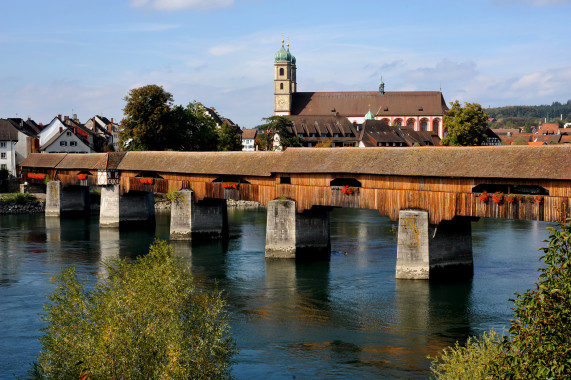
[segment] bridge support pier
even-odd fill
[[[210,239],[220,238],[226,236],[228,232],[228,222],[226,200],[212,199],[194,203],[194,195],[192,190],[182,190],[177,193],[177,200],[172,202],[171,209],[170,239],[175,240]]]
[[[63,187],[62,186],[60,181],[49,181],[46,186],[46,195],[45,216],[61,216],[62,214],[77,213],[84,213],[89,211],[89,188],[77,186]]]
[[[305,260],[329,259],[331,254],[329,209],[325,207],[315,207],[300,214],[296,212],[296,203],[292,200],[274,200],[269,202],[267,210],[267,219],[265,253],[265,258],[283,258]]]
[[[399,215],[398,239],[396,273],[396,279],[442,279],[471,277],[473,273],[473,264],[471,230],[471,218],[457,216],[451,221],[442,221],[438,226],[429,224],[428,212],[421,210],[401,210]]]
[[[154,199],[152,193],[138,192],[130,192],[121,196],[119,184],[118,185],[105,186],[101,188],[100,223],[100,227],[118,227],[122,224],[137,223],[149,223],[154,222],[155,213],[154,206]]]

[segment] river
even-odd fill
[[[493,328],[501,331],[509,326],[512,304],[508,299],[532,286],[536,279],[541,240],[547,238],[547,223],[485,219],[473,223],[474,278],[450,284],[419,281],[395,280],[396,236],[392,231],[394,223],[371,210],[337,209],[331,213],[331,237],[332,253],[330,262],[298,263],[288,260],[265,260],[264,251],[266,215],[264,209],[229,209],[230,239],[199,243],[174,242],[175,252],[188,263],[199,287],[212,288],[216,282],[225,292],[231,317],[231,329],[240,351],[231,372],[237,379],[428,378],[430,361],[426,357],[457,341]],[[156,229],[137,231],[99,230],[97,217],[74,219],[46,218],[42,215],[0,215],[0,379],[11,379],[24,375],[40,349],[38,329],[42,327],[39,317],[46,294],[54,288],[49,279],[58,273],[63,265],[75,264],[80,277],[92,281],[96,274],[103,272],[102,260],[111,257],[133,257],[145,253],[154,238],[169,238],[169,213],[157,213]]]

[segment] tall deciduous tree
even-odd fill
[[[205,108],[200,102],[191,102],[185,107],[177,105],[173,107],[173,97],[160,86],[154,85],[149,85],[130,90],[129,95],[124,98],[127,103],[124,109],[125,118],[121,122],[121,130],[120,134],[122,145],[125,150],[165,150],[201,151],[217,150],[218,136],[214,120],[206,115]]]
[[[191,274],[183,267],[181,262],[172,257],[172,248],[164,242],[156,241],[151,247],[149,254],[131,262],[115,260],[108,268],[109,279],[98,282],[91,291],[78,281],[74,267],[66,267],[56,279],[56,290],[48,297],[51,302],[44,307],[45,335],[41,338],[42,350],[29,374],[32,379],[179,379],[226,378],[230,371],[230,360],[235,351],[235,344],[229,333],[225,304],[219,292],[206,293],[197,291],[194,286]]]
[[[188,104],[186,107],[178,106],[174,107],[172,114],[174,122],[177,128],[178,141],[174,149],[186,151],[213,151],[217,149],[218,137],[216,130],[216,125],[214,121],[211,117],[207,116],[205,107],[200,103],[196,101]]]
[[[123,110],[125,117],[121,122],[120,141],[125,150],[161,150],[168,149],[173,141],[177,140],[177,132],[172,121],[172,117],[171,113],[173,100],[173,96],[159,85],[147,85],[139,88],[131,89],[125,98],[126,104]]]
[[[299,147],[303,141],[291,132],[293,125],[292,120],[284,116],[279,116],[275,115],[267,118],[262,119],[267,122],[262,125],[258,126],[258,130],[262,132],[261,136],[259,137],[260,145],[264,144],[267,150],[284,150],[288,147]]]
[[[220,127],[218,131],[218,151],[242,151],[242,145],[240,136],[234,127],[227,123],[223,123]]]
[[[444,117],[443,127],[447,134],[441,141],[441,145],[460,146],[478,146],[485,140],[486,136],[484,131],[487,126],[488,115],[482,109],[481,105],[477,103],[470,103],[466,102],[464,107],[461,106],[458,100],[451,103],[451,107],[448,112]]]

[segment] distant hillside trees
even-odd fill
[[[441,141],[441,145],[458,146],[480,146],[487,136],[483,132],[487,126],[488,115],[482,109],[481,105],[477,103],[465,103],[463,108],[457,99],[453,102],[451,102],[451,107],[444,117],[443,126],[446,133],[445,137]]]
[[[564,104],[556,101],[550,105],[528,106],[510,106],[493,108],[489,108],[485,110],[488,115],[496,119],[507,119],[503,122],[507,125],[497,125],[506,128],[514,128],[520,126],[537,126],[540,122],[544,122],[546,117],[548,122],[558,122],[562,124],[565,122],[571,122],[571,99]],[[563,120],[560,119],[563,115]]]

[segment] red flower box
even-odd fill
[[[543,204],[544,201],[544,197],[541,195],[537,195],[535,200],[537,200],[535,201],[539,204]]]
[[[492,195],[492,200],[497,204],[501,204],[504,199],[504,195],[502,192],[498,191]]]
[[[240,184],[239,182],[224,182],[222,185],[223,188],[228,189],[238,189]]]
[[[349,195],[357,194],[359,193],[359,189],[354,187],[351,187],[347,185],[341,189],[344,194]]]
[[[46,174],[42,173],[28,173],[28,175],[27,175],[29,179],[40,179],[42,180],[46,178]]]
[[[514,195],[511,194],[506,197],[506,202],[510,204],[517,200],[517,197]]]
[[[154,178],[147,178],[143,177],[139,179],[140,183],[143,184],[152,184],[150,185],[154,184]]]
[[[87,174],[78,174],[77,176],[79,180],[86,180],[87,178]]]
[[[478,195],[478,197],[481,201],[485,203],[486,202],[488,201],[489,196],[487,192],[488,191],[486,191],[482,192],[482,193]]]

